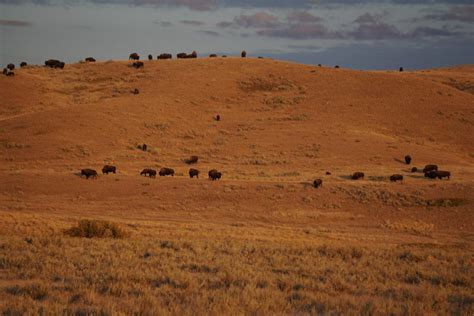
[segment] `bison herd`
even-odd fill
[[[92,178],[97,178],[98,174],[96,170],[87,168],[81,170],[80,176],[87,179]],[[175,171],[171,168],[163,167],[158,172],[159,177],[171,176],[175,176]],[[152,178],[156,178],[157,172],[156,170],[148,168],[144,168],[140,173],[140,175],[145,176]],[[216,170],[217,169],[213,169],[208,172],[208,176],[210,180],[218,180],[222,178],[222,173]],[[113,173],[115,174],[117,170],[116,166],[109,165],[105,165],[102,169],[102,173],[105,174]],[[189,178],[195,178],[193,177],[199,178],[200,170],[193,168],[189,168]]]
[[[139,174],[143,176],[147,176],[151,178],[156,178],[157,172],[160,177],[170,176],[174,177],[175,173],[174,169],[166,167],[162,167],[158,172],[156,170],[148,168],[143,169]],[[80,175],[86,179],[93,178],[97,178],[98,174],[96,170],[92,169],[82,169]],[[211,169],[208,174],[210,180],[220,180],[223,174],[215,169]],[[111,173],[116,174],[117,170],[116,166],[110,165],[104,165],[102,169],[102,174],[107,174]],[[193,168],[189,168],[189,178],[195,178],[193,177],[199,178],[200,170]],[[194,156],[182,160],[187,164],[196,164],[198,161],[198,156]],[[144,144],[139,146],[140,149],[146,149],[148,145]]]

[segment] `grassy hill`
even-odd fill
[[[376,313],[445,313],[472,314],[474,310],[473,250],[474,142],[474,65],[412,72],[359,71],[302,65],[266,59],[206,58],[190,60],[145,61],[144,69],[134,69],[125,61],[70,64],[62,70],[35,66],[18,69],[14,77],[0,76],[0,310],[10,312],[38,313],[41,308],[52,313],[163,314]],[[118,224],[126,233],[124,239],[72,237],[64,232],[82,219],[103,220]],[[450,180],[429,180],[409,169],[434,163],[453,174]],[[81,168],[101,169],[105,163],[116,165],[119,172],[89,180],[77,176]],[[174,177],[143,178],[139,174],[143,168],[172,167],[176,172]],[[200,179],[189,179],[184,158],[199,155]],[[216,168],[224,174],[221,181],[208,181],[206,171]],[[387,178],[396,172],[404,175],[403,183],[391,183]],[[365,172],[364,180],[352,181],[349,176],[356,171]],[[323,178],[323,188],[315,189],[310,185],[315,178]],[[414,159],[408,167],[402,158],[409,153]],[[137,147],[144,143],[148,145],[146,153]]]

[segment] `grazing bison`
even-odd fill
[[[338,69],[341,67],[338,65],[336,65],[335,68]]]
[[[449,179],[451,174],[450,173],[449,171],[444,171],[432,170],[425,173],[425,177],[432,179],[436,179],[437,178],[441,180],[443,178],[447,178]]]
[[[189,169],[189,174],[190,178],[193,178],[195,176],[197,178],[199,178],[199,175],[200,171],[196,169],[192,168]]]
[[[403,66],[402,68],[401,66],[399,69],[399,72],[403,72],[404,70]]]
[[[162,53],[164,54],[160,54],[157,58],[158,59],[172,59],[172,54],[166,53]]]
[[[145,144],[141,145],[138,145],[138,148],[144,151],[147,151],[147,145]]]
[[[437,165],[433,165],[429,164],[431,165],[426,165],[424,169],[423,168],[423,173],[427,173],[431,171],[436,171],[438,170],[438,166]]]
[[[132,90],[132,94],[136,94],[135,95],[139,94],[139,89],[135,88],[136,89]]]
[[[107,174],[111,172],[115,174],[116,172],[116,167],[111,165],[105,165],[102,169],[102,173],[105,174]]]
[[[217,54],[210,54],[209,57],[212,58],[216,58],[217,56]]]
[[[129,55],[129,60],[139,60],[140,58],[140,57],[137,53],[133,53]]]
[[[247,52],[245,50],[241,52],[241,57],[244,58],[247,56]]]
[[[214,118],[214,120],[219,121],[220,121],[220,115],[216,115]]]
[[[327,171],[326,174],[327,175],[331,175],[331,172]]]
[[[150,61],[153,60],[153,57],[150,53],[148,56],[148,60]]]
[[[227,55],[224,55],[221,57],[226,58],[227,58]]]
[[[8,76],[14,76],[14,72],[7,68],[4,68],[2,72],[3,75]]]
[[[221,178],[222,174],[222,173],[217,171],[216,169],[213,169],[209,171],[208,174],[209,179],[213,181],[218,180]]]
[[[411,170],[412,173],[414,173],[418,171],[418,168],[417,167],[413,167]]]
[[[403,175],[397,174],[393,174],[395,175],[390,176],[390,181],[394,182],[398,181],[402,181],[403,179]]]
[[[322,64],[318,64],[318,67],[322,67]]]
[[[187,53],[178,53],[177,56],[178,59],[187,58]]]
[[[96,62],[96,59],[92,57],[88,57],[84,59],[86,60],[84,61],[89,62]]]
[[[322,179],[315,179],[313,182],[313,187],[316,188],[322,187],[322,183],[323,183]]]
[[[412,160],[412,159],[410,155],[406,155],[405,157],[405,161],[408,166],[411,162]]]
[[[7,66],[8,69],[10,70],[14,70],[15,69],[15,65],[11,63],[10,62]]]
[[[65,65],[65,63],[58,60],[52,59],[48,59],[50,60],[45,61],[45,66],[52,68],[58,68],[63,69]]]
[[[175,173],[173,169],[169,168],[161,168],[159,172],[160,177],[161,176],[165,176],[169,175],[174,176],[174,172]]]
[[[363,178],[364,178],[365,174],[362,172],[355,172],[351,177],[351,179],[356,180]]]
[[[144,63],[140,61],[137,61],[133,63],[132,66],[138,69],[144,67]]]
[[[22,68],[27,66],[27,62],[24,62],[24,61],[20,63],[20,67]]]
[[[157,173],[156,170],[152,169],[143,169],[141,173],[140,174],[140,175],[149,176],[151,178],[155,178]]]
[[[81,172],[81,176],[85,176],[87,180],[90,177],[96,178],[98,175],[96,170],[90,169],[82,169]]]
[[[186,57],[190,58],[197,58],[197,53],[198,52],[194,51],[189,55]]]
[[[450,179],[451,173],[448,171],[436,171],[436,176],[441,180],[443,178],[445,178]]]
[[[189,158],[184,159],[184,162],[187,164],[194,164],[198,162],[198,156],[192,156]]]

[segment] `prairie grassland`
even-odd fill
[[[356,233],[335,229],[322,229],[303,230],[298,228],[186,223],[129,222],[123,221],[118,224],[131,235],[124,238],[74,238],[64,233],[65,229],[76,225],[76,221],[56,216],[46,217],[2,213],[0,244],[0,308],[4,315],[35,314],[72,314],[76,315],[99,314],[107,315],[124,314],[154,315],[159,314],[350,314],[443,314],[472,315],[474,303],[473,288],[473,252],[470,244],[414,243],[378,242],[377,232]],[[372,238],[375,242],[367,243],[363,239]]]

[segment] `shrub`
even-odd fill
[[[96,220],[80,220],[78,225],[66,230],[65,234],[72,237],[97,238],[124,238],[129,236],[128,232],[127,232],[117,224],[106,221]]]

